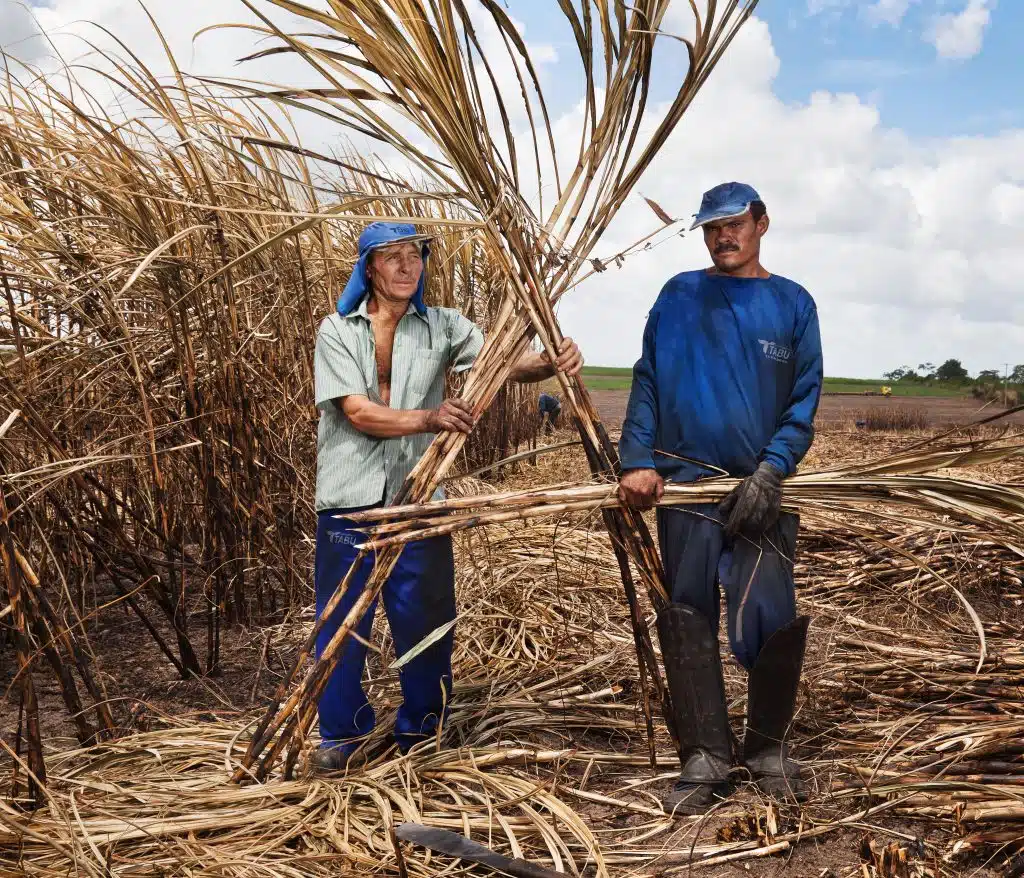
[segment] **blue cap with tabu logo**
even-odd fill
[[[741,216],[748,211],[752,202],[761,200],[757,191],[749,185],[736,182],[729,182],[718,185],[704,193],[699,212],[695,215],[695,222],[691,227],[691,231],[709,222]]]
[[[360,234],[358,245],[358,259],[349,280],[338,301],[337,308],[340,315],[345,316],[356,308],[369,290],[367,279],[367,266],[370,255],[376,249],[403,243],[422,243],[424,264],[429,254],[429,246],[432,236],[418,233],[414,224],[380,221],[369,224]],[[418,312],[425,313],[426,307],[423,298],[425,277],[421,275],[417,290],[412,299],[412,303]]]

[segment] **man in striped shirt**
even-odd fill
[[[317,338],[314,361],[315,401],[319,411],[316,501],[318,515],[315,578],[318,617],[348,570],[364,537],[346,514],[390,503],[438,431],[471,432],[475,422],[469,406],[461,399],[444,397],[446,372],[469,370],[483,345],[483,335],[475,325],[453,309],[427,307],[423,301],[425,267],[430,239],[408,224],[376,222],[367,227],[359,238],[359,259],[334,312],[322,322]],[[397,656],[402,656],[431,633],[455,619],[454,564],[450,537],[442,536],[408,544],[381,593]],[[342,770],[375,725],[375,715],[361,685],[375,603],[347,642],[318,706],[322,742],[316,761],[321,770]],[[396,718],[395,739],[402,752],[436,733],[450,694],[453,634],[451,630],[400,669],[403,703]],[[583,367],[582,355],[572,339],[564,339],[554,366],[545,353],[527,352],[512,370],[512,380],[526,384],[551,378],[557,369],[573,376]],[[318,656],[358,597],[373,566],[368,557],[317,640]]]

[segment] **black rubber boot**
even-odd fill
[[[732,761],[731,742],[721,662],[717,641],[705,617],[688,605],[672,604],[658,614],[657,627],[674,715],[669,718],[679,738],[682,771],[674,789],[662,800],[666,812],[681,815],[702,814],[730,793],[728,774]]]
[[[339,748],[319,747],[313,755],[312,762],[315,771],[319,774],[332,774],[346,771],[353,760],[354,755]]]
[[[801,778],[799,766],[789,758],[785,738],[795,712],[796,700],[810,618],[803,615],[776,631],[763,646],[749,675],[747,717],[743,753],[744,762],[762,792],[774,798],[801,801],[806,797],[806,788]]]

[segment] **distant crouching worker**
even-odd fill
[[[555,396],[546,392],[542,392],[539,397],[538,406],[541,417],[542,426],[546,435],[550,435],[557,426],[561,411],[561,401]]]
[[[319,410],[316,494],[318,518],[315,564],[316,599],[318,618],[354,560],[365,537],[347,514],[390,503],[439,431],[472,431],[475,420],[468,404],[457,398],[444,399],[446,373],[468,371],[482,348],[483,334],[455,309],[428,307],[424,301],[424,277],[430,238],[406,223],[374,222],[360,234],[358,260],[336,308],[320,325],[315,351],[315,402]],[[454,567],[451,538],[444,536],[408,543],[381,594],[397,654],[402,656],[431,633],[455,618]],[[375,714],[363,690],[362,680],[375,603],[347,642],[318,706],[322,744],[316,762],[322,770],[342,770],[375,724]],[[451,685],[452,631],[404,665],[399,673],[403,700],[396,719],[395,738],[402,752],[436,732],[445,712]],[[554,366],[544,353],[527,352],[514,367],[511,379],[523,383],[547,380],[559,370],[575,376],[584,362],[573,340],[565,338]],[[367,557],[317,640],[318,658],[362,591],[374,563]]]
[[[663,805],[678,814],[701,814],[729,792],[733,755],[717,636],[721,591],[725,592],[729,641],[734,655],[749,672],[746,728],[741,759],[764,793],[802,798],[804,787],[797,764],[789,758],[784,738],[793,717],[809,619],[796,615],[793,567],[799,517],[780,511],[782,478],[792,474],[812,443],[814,419],[822,385],[822,356],[816,307],[807,290],[792,281],[770,273],[760,264],[760,241],[770,227],[765,205],[751,186],[728,182],[706,192],[693,228],[701,227],[714,267],[678,274],[665,285],[647,319],[641,359],[637,362],[620,447],[623,474],[619,490],[623,503],[648,509],[662,497],[664,481],[689,482],[724,474],[743,479],[721,504],[657,510],[658,534],[672,603],[658,615],[657,626],[681,749],[682,773]]]

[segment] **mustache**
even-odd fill
[[[714,253],[717,255],[728,252],[739,252],[739,247],[735,245],[731,244],[721,244],[715,247]]]

